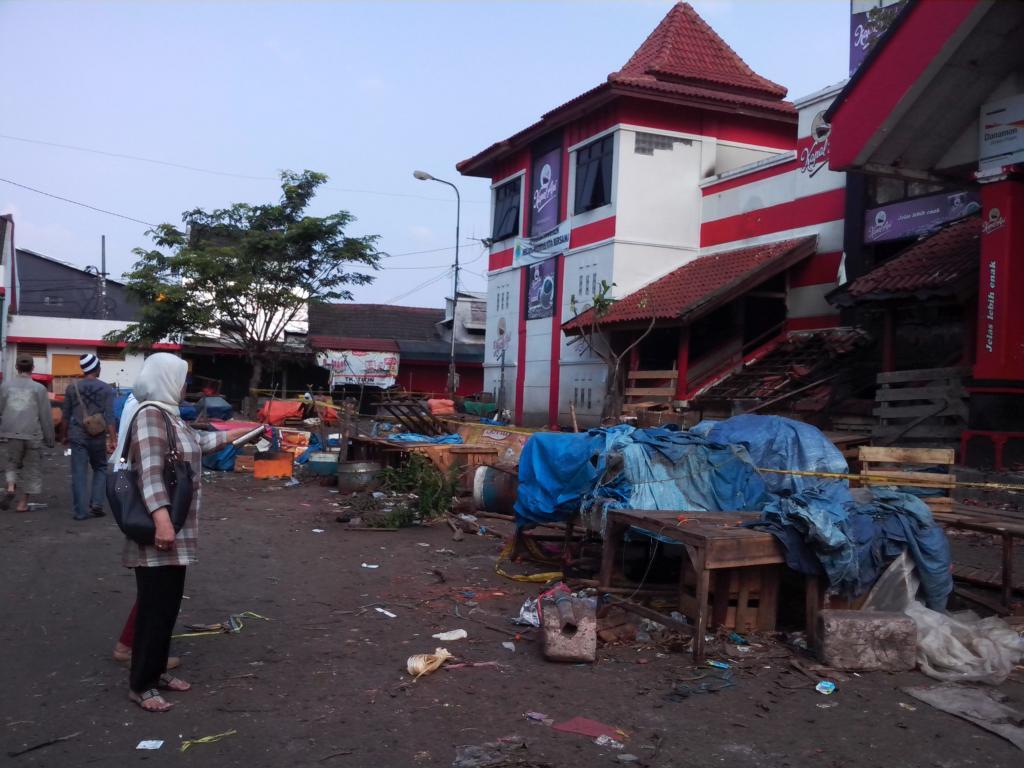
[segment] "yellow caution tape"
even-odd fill
[[[237,628],[232,629],[230,628],[182,633],[174,635],[172,635],[172,639],[207,636],[227,634],[241,631],[244,627],[244,623],[240,619],[246,617],[254,618],[266,621],[271,621],[271,619],[250,611],[244,611],[237,614],[232,614],[229,618],[237,620]]]
[[[191,747],[198,744],[207,744],[216,742],[225,737],[238,734],[237,730],[234,729],[221,733],[194,739],[187,740],[183,741],[179,751],[184,752]]]
[[[501,566],[502,561],[509,559],[514,545],[514,540],[510,539],[500,553],[495,565],[495,573],[503,577],[517,582],[530,583],[546,583],[553,580],[563,578],[562,571],[541,573],[526,575],[516,575],[507,573]]]

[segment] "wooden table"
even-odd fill
[[[784,552],[776,537],[768,532],[742,527],[742,523],[759,519],[761,514],[750,512],[713,513],[673,511],[620,510],[609,511],[600,572],[600,587],[613,587],[615,567],[625,531],[634,526],[680,543],[686,551],[696,576],[695,597],[688,596],[683,581],[686,569],[681,570],[679,589],[679,610],[694,623],[693,658],[698,664],[704,660],[706,629],[724,622],[728,607],[729,569],[776,566],[775,578],[765,578],[757,609],[759,630],[774,630],[778,603],[778,577],[785,562]],[[818,577],[806,577],[807,635],[812,639],[822,595]],[[708,601],[712,575],[716,578],[715,601],[709,616]],[[683,514],[687,521],[680,523],[677,518]]]

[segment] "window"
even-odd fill
[[[100,347],[97,351],[97,358],[102,361],[124,361],[126,357],[126,348],[110,347]]]
[[[686,139],[682,139],[662,135],[643,132],[637,132],[635,136],[634,153],[642,155],[653,156],[656,150],[665,150],[672,151],[676,142],[687,146],[692,146],[693,141]]]
[[[610,134],[581,148],[576,151],[575,199],[574,213],[578,214],[611,203],[612,164],[613,158],[614,134]]]
[[[36,358],[47,358],[47,346],[44,344],[19,343],[17,345],[17,353],[30,355]]]
[[[519,223],[521,188],[521,176],[494,189],[494,214],[492,239],[496,241],[519,235]]]

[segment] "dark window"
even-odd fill
[[[578,214],[611,203],[611,189],[614,134],[610,134],[585,146],[576,151],[575,202],[574,212]]]
[[[496,241],[519,235],[519,220],[521,189],[521,177],[501,185],[495,189],[494,220],[492,239]]]

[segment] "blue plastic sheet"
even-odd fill
[[[215,471],[233,472],[235,467],[235,460],[238,453],[237,447],[232,444],[229,444],[217,452],[212,454],[204,455],[202,459],[202,465],[204,469]]]
[[[906,548],[917,563],[928,606],[941,610],[951,589],[949,544],[922,500],[894,489],[874,489],[869,501],[854,502],[846,479],[759,472],[759,468],[845,475],[849,469],[840,451],[816,427],[780,417],[744,415],[721,422],[703,422],[687,432],[671,428],[636,429],[626,426],[591,430],[583,434],[539,433],[527,440],[520,458],[518,495],[515,507],[519,527],[567,518],[575,513],[600,514],[615,508],[720,512],[761,511],[762,521],[752,524],[773,532],[783,544],[789,566],[802,573],[827,575],[832,587],[847,594],[863,594],[892,559]]]
[[[412,433],[402,433],[389,436],[387,440],[395,442],[426,444],[459,444],[463,443],[463,438],[457,434],[450,434],[438,436],[430,436]]]

